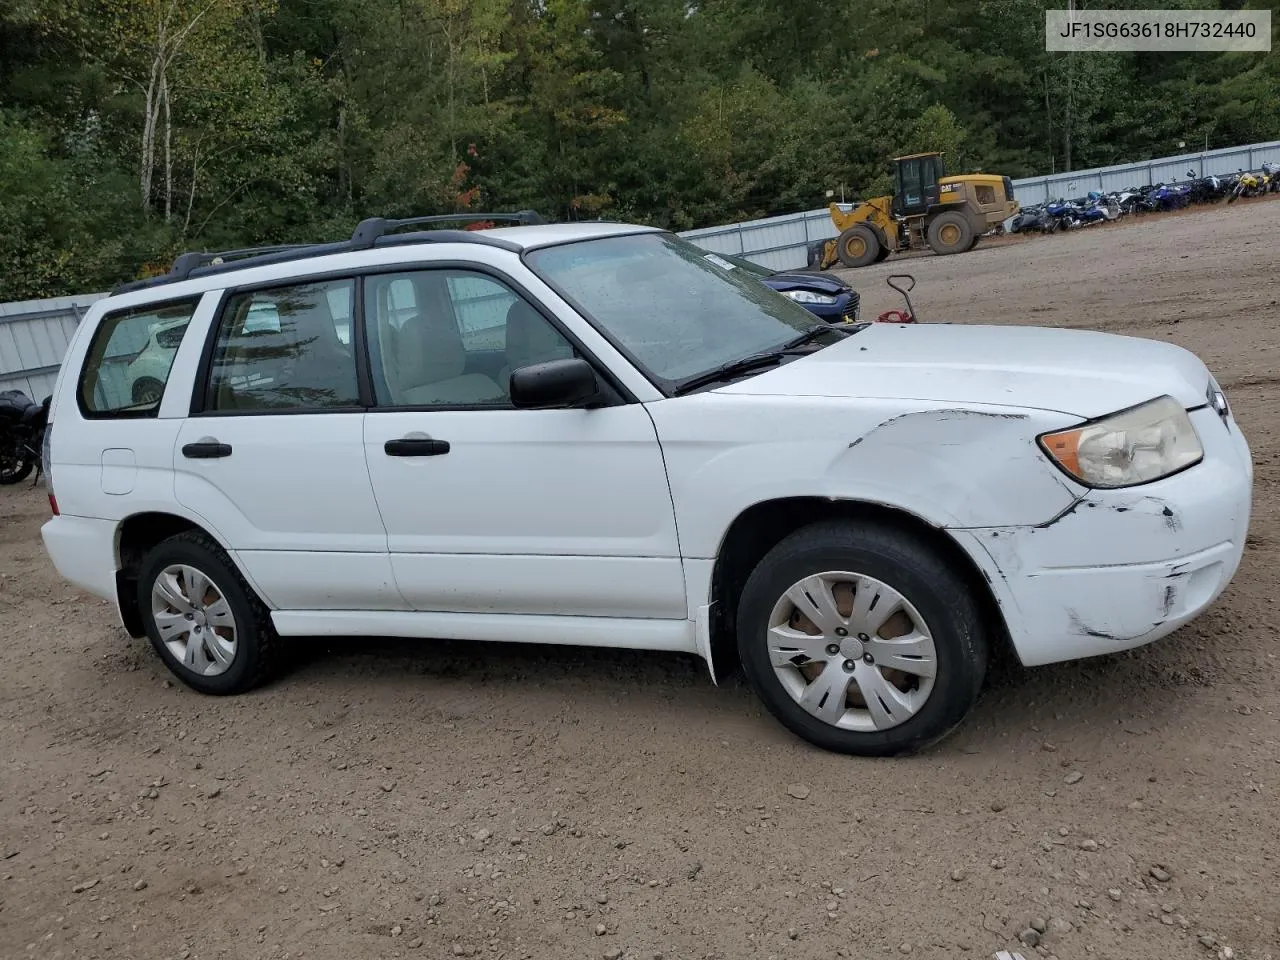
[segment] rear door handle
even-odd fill
[[[182,452],[185,457],[193,459],[208,459],[228,457],[232,454],[232,447],[228,444],[210,440],[188,443],[182,447]]]
[[[416,457],[445,455],[450,452],[450,443],[446,441],[426,438],[402,438],[385,441],[384,450],[387,455],[398,457]]]

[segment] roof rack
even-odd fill
[[[319,243],[251,247],[217,252],[186,252],[176,257],[169,271],[164,275],[126,282],[116,287],[113,295],[227,271],[325,255],[371,249],[376,246],[440,242],[469,242],[518,251],[520,246],[496,237],[483,236],[483,230],[438,230],[396,234],[402,227],[433,223],[462,222],[484,223],[494,221],[512,222],[527,225],[544,224],[545,220],[532,209],[511,213],[470,213],[435,215],[400,219],[368,218],[358,224],[349,240]]]
[[[508,221],[528,225],[545,224],[542,217],[532,210],[524,210],[513,213],[476,213],[435,215],[401,219],[369,218],[360,222],[351,236],[351,242],[356,249],[367,249],[372,247],[379,238],[402,227],[430,223]]]

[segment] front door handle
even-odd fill
[[[384,445],[384,450],[387,455],[398,457],[416,457],[445,455],[450,452],[450,445],[448,441],[426,438],[406,438],[387,440]]]
[[[208,459],[228,457],[233,453],[231,445],[213,440],[202,440],[202,441],[185,444],[182,448],[182,452],[185,457],[193,459]]]

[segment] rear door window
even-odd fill
[[[208,380],[204,412],[221,414],[354,408],[360,404],[355,360],[350,343],[355,281],[345,279],[307,283],[236,294],[227,299],[219,321]]]
[[[78,398],[82,414],[92,418],[154,417],[158,410],[175,356],[198,304],[199,297],[111,312],[105,314],[93,336],[78,383]]]

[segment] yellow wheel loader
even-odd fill
[[[829,213],[840,236],[824,242],[813,266],[824,269],[839,261],[844,267],[860,267],[905,250],[931,249],[939,255],[969,251],[980,237],[1019,211],[1010,178],[988,174],[969,174],[946,176],[940,153],[927,153],[895,158],[895,195],[868,199],[845,211],[840,203],[830,203]]]

